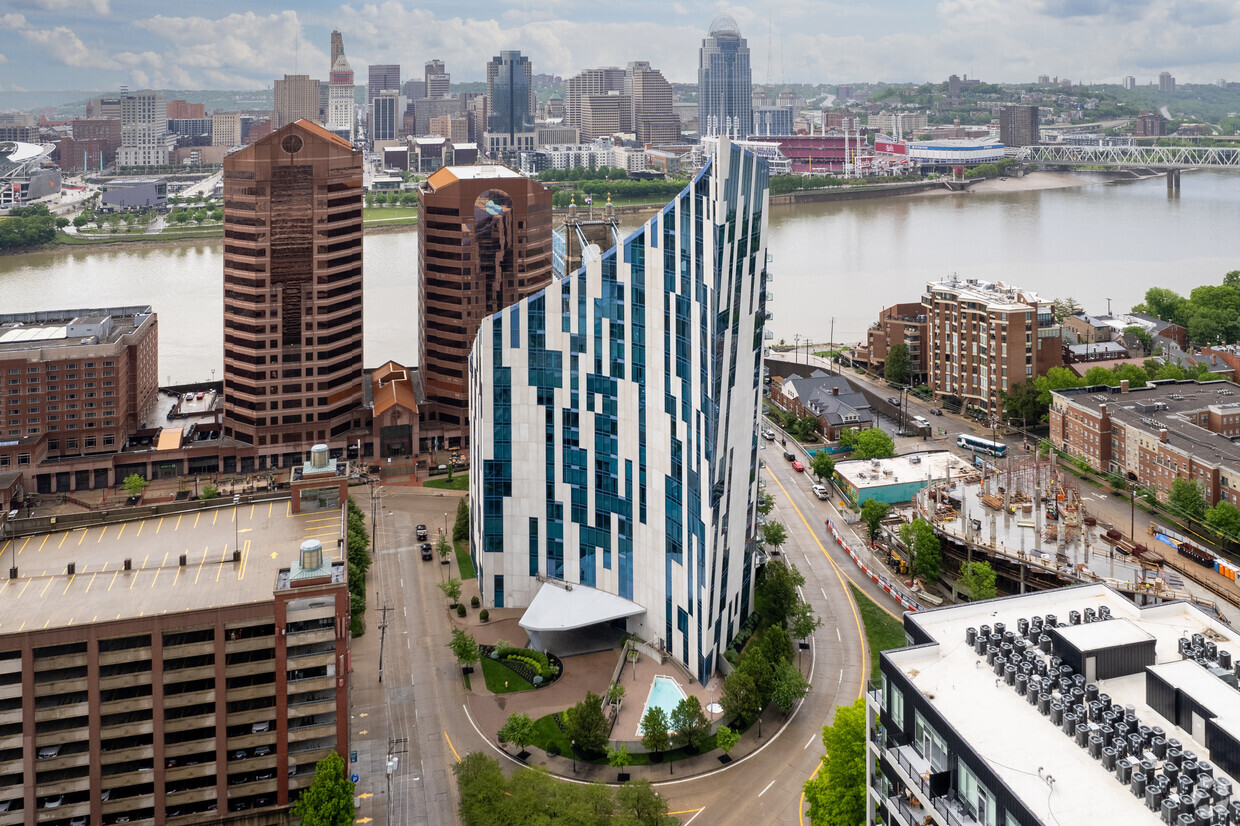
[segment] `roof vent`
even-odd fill
[[[311,453],[311,466],[315,469],[327,469],[329,457],[327,444],[318,444],[313,446]]]
[[[322,566],[323,553],[322,544],[318,539],[310,539],[302,543],[300,547],[300,565],[303,570],[316,570]]]

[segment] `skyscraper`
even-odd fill
[[[483,600],[489,606],[527,608],[520,622],[535,647],[555,652],[560,633],[623,622],[623,629],[665,649],[704,684],[751,610],[759,467],[756,431],[761,400],[762,343],[765,320],[767,162],[721,138],[694,181],[675,200],[617,247],[519,303],[482,319],[469,361],[471,451],[470,488],[478,510],[472,522],[472,547]]]
[[[272,127],[277,129],[301,119],[306,119],[318,122],[320,118],[320,81],[305,75],[287,75],[274,81],[273,92]]]
[[[1176,79],[1167,71],[1162,71],[1159,76],[1159,92],[1165,94],[1174,94],[1176,90]]]
[[[467,370],[469,354],[480,320],[545,287],[551,277],[552,194],[549,188],[502,165],[444,166],[419,186],[419,214],[436,218],[419,222],[419,359],[428,403],[420,431],[443,446],[466,446],[469,441]]]
[[[593,69],[585,69],[566,81],[566,88],[564,121],[566,126],[582,126],[582,107],[584,98],[593,95],[603,95],[624,90],[626,83],[625,71],[617,67],[604,67]]]
[[[1000,140],[1006,146],[1033,146],[1040,143],[1040,110],[1038,106],[1030,105],[1005,105],[1000,108]]]
[[[391,90],[401,90],[400,66],[396,64],[377,64],[368,66],[367,102],[368,106],[373,103],[375,97],[382,91]]]
[[[489,104],[488,124],[485,137],[486,151],[491,155],[534,149],[534,95],[532,85],[532,66],[529,60],[518,51],[503,51],[487,64],[487,93]]]
[[[362,155],[351,144],[313,122],[301,119],[224,158],[224,434],[259,449],[259,468],[301,461],[301,452],[317,442],[343,443],[344,433],[362,425]]]
[[[425,63],[424,76],[426,88],[425,97],[430,98],[443,98],[448,96],[450,91],[450,74],[446,73],[444,61],[438,59],[434,59]]]
[[[396,90],[384,90],[377,95],[371,105],[371,126],[369,136],[370,141],[384,141],[397,140],[401,129],[403,116],[406,106],[406,99]]]
[[[680,137],[680,119],[672,110],[673,90],[660,71],[652,68],[647,61],[635,61],[629,63],[626,69],[624,81],[624,93],[630,96],[632,108],[632,126],[639,144],[664,144],[678,142]]]
[[[130,94],[122,94],[120,101],[122,127],[120,147],[117,154],[117,164],[122,167],[159,166],[168,164],[168,146],[163,135],[167,128],[166,105],[161,92],[146,91]]]
[[[725,134],[743,137],[752,125],[752,86],[749,50],[735,20],[728,15],[719,15],[712,21],[708,36],[703,41],[699,53],[698,91],[699,107],[699,132],[701,136]]]
[[[355,135],[355,127],[354,74],[343,51],[333,65],[329,83],[329,91],[326,127],[352,142]]]
[[[344,52],[342,34],[336,30],[331,31],[330,52],[330,62],[329,71],[334,68],[337,60]]]

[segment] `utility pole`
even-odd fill
[[[387,811],[386,824],[391,824],[392,820],[391,789],[392,776],[397,768],[399,759],[397,755],[406,753],[407,749],[403,747],[407,742],[407,738],[388,739],[388,754],[386,762],[387,796]],[[395,749],[400,746],[399,752]]]
[[[834,350],[834,317],[831,317],[831,326],[830,339],[828,343],[828,351]],[[828,371],[831,375],[835,373],[831,365],[835,357],[828,355]]]
[[[382,683],[383,675],[383,657],[385,633],[387,626],[387,621],[386,617],[388,612],[393,609],[385,605],[380,610],[382,614],[381,622],[378,626],[381,632],[378,666],[378,672],[379,682]]]

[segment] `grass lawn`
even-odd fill
[[[468,490],[469,484],[469,479],[467,474],[458,473],[451,480],[445,477],[439,478],[429,479],[424,483],[424,487],[462,491]]]
[[[461,580],[467,580],[476,578],[476,573],[475,568],[468,550],[462,543],[453,542]]]
[[[871,661],[871,679],[876,679],[879,675],[879,652],[906,646],[905,635],[902,623],[883,610],[863,593],[850,584],[853,596],[857,603],[859,612],[864,625]]]
[[[535,732],[532,746],[545,750],[552,742],[559,746],[562,756],[571,757],[571,739],[555,724],[554,715],[547,715],[535,721]],[[698,752],[690,754],[683,748],[672,749],[663,753],[660,763],[664,764],[707,753],[716,749],[716,737],[712,734],[703,743]],[[630,765],[637,766],[652,765],[649,753],[630,753]],[[607,759],[605,755],[589,762],[577,757],[580,762],[587,762],[597,765],[607,765]]]
[[[415,207],[363,207],[363,221],[372,221],[382,219],[416,218],[419,210]]]
[[[533,689],[533,685],[500,662],[486,657],[481,657],[481,666],[487,688],[494,693],[509,693]],[[554,722],[550,723],[554,728]]]

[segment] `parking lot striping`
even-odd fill
[[[242,550],[242,556],[237,578],[239,582],[244,579],[250,548],[250,541],[248,538],[244,543]]]
[[[145,519],[139,522],[138,532],[136,536],[140,536],[142,530],[146,523]]]
[[[166,565],[167,559],[171,552],[166,552],[162,562],[156,572],[156,574],[151,583],[151,587],[154,588],[158,577]]]
[[[202,513],[202,511],[198,511],[195,515],[194,526],[192,526],[196,528],[197,526]]]
[[[40,594],[41,599],[52,583],[53,578],[49,578],[43,590]]]
[[[271,517],[274,505],[274,501],[270,501],[272,502],[269,502],[268,515],[269,519]]]
[[[117,536],[118,541],[123,535],[125,529],[128,523],[122,523],[120,531]]]
[[[202,568],[206,561],[209,551],[209,546],[204,546],[204,552],[196,573],[194,581],[196,584],[201,573]]]
[[[88,593],[96,578],[100,572],[93,573],[84,593]]]
[[[101,542],[106,534],[107,529],[108,525],[104,525],[98,538],[97,543]]]
[[[120,572],[119,570],[114,573],[113,578],[108,587],[108,591],[110,591],[117,578]]]
[[[161,528],[164,521],[165,517],[160,517],[156,530],[156,534],[158,534]]]
[[[184,514],[178,514],[176,523],[174,527],[174,531],[179,529],[183,515]]]
[[[36,552],[40,552],[50,537],[50,535],[45,535]]]
[[[253,504],[251,506],[250,515],[249,515],[251,520],[253,519],[255,511],[256,506],[257,505]]]
[[[212,525],[216,525],[217,516],[218,518],[219,509],[215,509],[212,514]]]
[[[80,546],[83,542],[85,538],[89,531],[89,529],[83,529],[79,541],[78,545]]]
[[[66,594],[76,578],[76,574],[71,576],[70,576],[68,581],[63,591],[62,592],[62,596]]]
[[[26,584],[23,586],[22,591],[17,595],[19,600],[23,594],[24,595],[25,591],[29,586],[33,580],[27,580]]]

